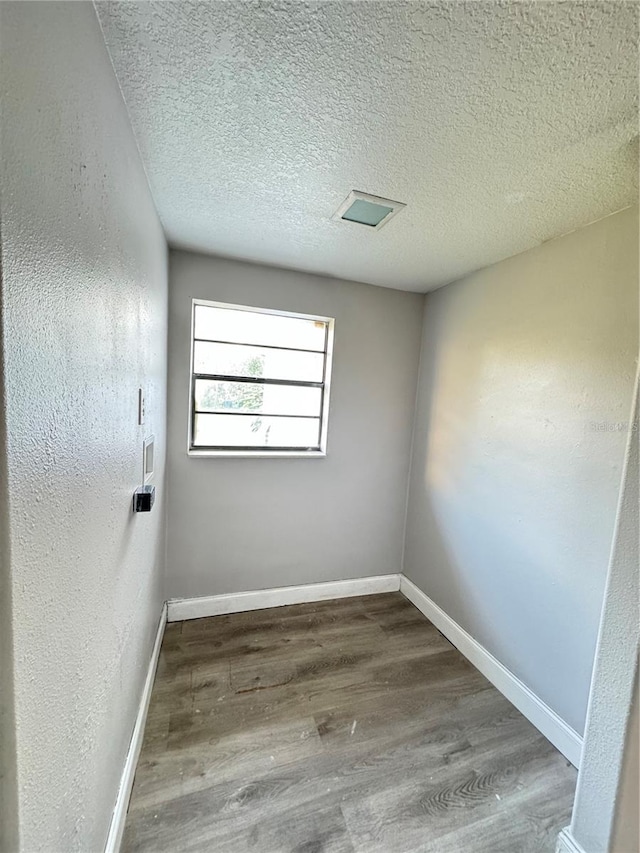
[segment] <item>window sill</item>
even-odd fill
[[[326,458],[326,451],[274,451],[270,452],[260,451],[225,451],[203,450],[195,450],[189,449],[186,454],[190,457],[244,458]]]

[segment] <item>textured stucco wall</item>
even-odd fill
[[[638,778],[637,713],[637,673],[640,636],[639,589],[640,542],[640,513],[638,431],[640,427],[636,386],[634,430],[628,434],[627,457],[616,522],[616,528],[607,581],[585,732],[585,741],[570,832],[586,853],[638,853]],[[631,846],[635,834],[636,846]]]
[[[166,245],[93,5],[85,2],[4,3],[0,3],[2,62],[2,241],[9,517],[18,761],[20,849],[26,853],[87,853],[103,849],[161,607],[162,594],[166,352]],[[159,501],[149,516],[132,515],[132,492],[141,479],[142,439],[148,433],[156,434]],[[137,427],[137,386],[147,389],[147,424]]]
[[[13,680],[13,636],[11,614],[11,594],[8,499],[4,377],[2,291],[2,244],[0,239],[0,851],[12,851],[17,848],[18,839],[17,814],[17,772],[15,730],[15,714]]]
[[[196,596],[366,576],[400,571],[412,420],[417,376],[423,296],[414,294],[182,252],[170,252],[169,422],[168,455],[169,497],[167,567],[169,597]],[[336,319],[327,458],[196,458],[186,456],[192,297],[333,317]]]
[[[583,729],[624,454],[628,418],[638,346],[638,209],[629,209],[427,295],[406,536],[405,574],[578,732]]]
[[[613,829],[612,853],[640,853],[640,817],[638,811],[640,797],[640,702],[638,676],[637,672],[633,699],[624,751],[622,773],[619,785]]]

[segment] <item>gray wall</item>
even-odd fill
[[[11,611],[11,585],[10,566],[7,465],[3,341],[3,297],[1,255],[2,244],[0,239],[0,851],[11,851],[17,848],[18,838],[17,809],[17,762],[15,732],[15,711],[13,683],[13,637]]]
[[[622,770],[618,792],[613,828],[612,853],[638,853],[640,849],[640,825],[638,813],[638,805],[640,797],[640,706],[638,676],[637,672],[624,751]]]
[[[413,454],[404,571],[425,592],[580,734],[583,729],[626,437],[619,425],[627,423],[638,347],[638,209],[628,210],[479,272],[427,296]]]
[[[398,572],[401,564],[412,417],[415,395],[423,299],[420,295],[181,252],[171,252],[170,273],[169,406],[168,470],[169,474],[168,550],[168,597],[187,597]],[[190,314],[192,297],[336,317],[327,458],[189,458],[186,453],[189,395]]]
[[[638,705],[638,658],[640,638],[639,589],[640,543],[640,515],[638,431],[640,427],[637,396],[633,432],[628,432],[627,461],[621,491],[594,668],[585,735],[585,740],[570,833],[586,853],[638,853]]]
[[[167,249],[92,3],[0,3],[2,50],[2,243],[7,444],[5,456],[10,502],[7,524],[10,544],[15,709],[18,756],[20,850],[25,851],[99,851],[103,849],[160,613],[162,599],[163,527],[162,487],[165,425]],[[143,434],[156,433],[160,502],[147,517],[131,513],[132,490],[140,483]],[[147,389],[147,425],[137,427],[137,386]]]

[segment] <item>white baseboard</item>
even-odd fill
[[[167,619],[167,604],[164,602],[162,609],[156,636],[140,700],[139,707],[122,775],[105,847],[105,853],[118,853],[121,845],[129,802],[133,785],[137,764],[143,740],[146,719]]]
[[[522,682],[437,605],[410,580],[402,574],[400,580],[400,590],[450,641],[576,768],[580,765],[582,747],[582,737],[566,723]]]
[[[269,608],[302,603],[398,591],[402,592],[453,644],[575,767],[579,767],[583,739],[523,683],[438,606],[410,580],[400,573],[346,580],[267,589],[194,598],[174,599],[167,602],[167,621],[172,622]]]
[[[569,826],[561,831],[558,837],[556,847],[556,853],[585,853],[585,852],[581,845],[576,841],[572,835]]]
[[[400,575],[396,574],[373,576],[349,580],[327,582],[201,597],[197,598],[175,599],[168,601],[168,622],[214,616],[310,602],[398,591],[400,587]]]

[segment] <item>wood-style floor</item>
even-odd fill
[[[556,835],[569,821],[577,772],[399,592],[174,623],[167,627],[125,831],[124,852],[203,851],[222,853],[531,853],[553,853]]]

